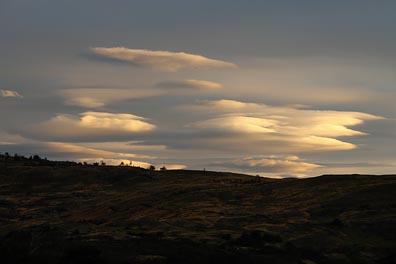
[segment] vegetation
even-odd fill
[[[73,162],[49,161],[40,157],[19,157],[3,154],[0,159],[6,166],[0,166],[0,255],[1,263],[158,263],[390,263],[395,263],[396,241],[396,203],[393,198],[396,191],[396,176],[370,176],[364,175],[324,176],[307,179],[270,179],[237,174],[205,171],[165,170],[152,171],[148,169],[126,166],[86,165]]]

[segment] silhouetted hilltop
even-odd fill
[[[5,263],[395,263],[396,241],[396,176],[344,175],[329,175],[306,179],[271,179],[231,173],[203,171],[173,170],[156,171],[133,167],[86,165],[69,162],[55,162],[26,158],[18,158],[2,155],[0,170],[0,262]]]

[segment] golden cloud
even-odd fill
[[[208,130],[228,132],[247,133],[270,133],[276,131],[272,128],[276,126],[277,121],[268,119],[252,117],[244,116],[224,116],[226,117],[221,117],[210,119],[203,121],[192,123],[191,127]]]
[[[193,123],[188,126],[202,131],[227,134],[250,134],[249,137],[244,139],[247,144],[259,145],[267,149],[273,147],[283,151],[285,150],[294,152],[311,151],[322,151],[349,150],[357,147],[350,143],[342,141],[336,138],[342,137],[366,135],[362,132],[349,128],[358,125],[370,120],[384,119],[381,117],[360,112],[338,111],[331,111],[304,109],[289,107],[279,107],[253,103],[248,103],[230,100],[218,100],[216,101],[203,101],[196,105],[191,107],[192,110],[211,115],[216,112],[215,117]],[[219,144],[221,143],[240,146],[238,138],[230,135],[228,140],[224,138],[218,140]]]
[[[220,89],[224,86],[218,83],[209,81],[192,79],[186,79],[188,80],[172,81],[167,81],[157,84],[158,87],[172,89],[181,89],[179,88],[185,89],[183,88],[192,89]]]
[[[72,138],[79,139],[90,139],[120,137],[126,137],[138,133],[144,133],[152,131],[156,128],[155,125],[148,123],[145,118],[130,114],[125,114],[101,112],[85,112],[77,116],[61,114],[54,117],[49,120],[30,127],[30,131],[36,136],[43,137],[52,137],[64,139],[68,139]]]
[[[21,96],[18,92],[10,90],[0,90],[0,97],[11,98],[22,98],[22,94]]]
[[[140,156],[135,154],[130,153],[112,152],[110,151],[102,150],[95,148],[89,148],[81,146],[74,144],[58,142],[39,142],[39,150],[44,153],[50,154],[54,156],[60,155],[65,156],[67,155],[71,157],[78,158],[90,158],[94,157],[109,158],[135,158]],[[143,157],[146,158],[148,157]]]
[[[262,173],[287,173],[300,174],[305,173],[321,166],[316,164],[310,163],[303,161],[297,156],[279,156],[271,155],[273,156],[255,157],[248,157],[240,159],[230,160],[226,161],[216,162],[213,164],[229,167],[250,171],[254,170],[254,171]]]

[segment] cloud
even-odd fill
[[[90,158],[95,157],[95,158],[99,157],[104,158],[134,158],[139,157],[138,155],[129,153],[120,153],[102,150],[94,148],[89,148],[73,144],[58,142],[41,142],[36,144],[36,149],[45,155],[49,155],[53,157],[61,157],[84,158]]]
[[[173,72],[189,68],[195,69],[204,68],[237,68],[235,64],[223,61],[207,58],[203,56],[181,52],[155,51],[140,49],[131,49],[123,47],[115,47],[111,48],[99,47],[89,49],[93,54],[100,57],[133,64],[137,66],[146,67],[161,71]]]
[[[126,166],[131,166],[145,168],[149,168],[152,164],[147,162],[134,160],[127,159],[107,158],[83,158],[81,159],[77,159],[77,161],[82,162],[93,163],[97,162],[99,163],[103,161],[107,165],[117,166],[121,164],[122,163]]]
[[[173,89],[220,89],[224,87],[221,84],[214,82],[202,80],[188,79],[189,80],[171,81],[167,81],[158,83],[157,86],[162,88]]]
[[[0,141],[0,146],[3,145],[12,145],[16,143],[10,142],[8,142]]]
[[[78,116],[59,114],[47,121],[28,127],[27,133],[28,133],[37,138],[68,139],[95,141],[95,139],[105,139],[121,137],[122,138],[129,138],[135,134],[151,132],[156,128],[156,126],[147,122],[145,118],[130,114],[125,114],[101,112],[84,112]]]
[[[200,105],[205,106],[207,106],[222,110],[231,109],[247,109],[248,107],[251,108],[261,108],[266,106],[264,105],[260,105],[253,103],[246,103],[233,100],[221,99],[223,100],[209,101],[202,101],[201,100]]]
[[[62,89],[56,93],[66,100],[64,101],[66,105],[80,106],[81,107],[94,109],[103,107],[107,105],[130,99],[137,99],[162,95],[167,94],[180,94],[180,92],[191,92],[198,89],[220,89],[224,86],[218,83],[207,81],[190,79],[188,80],[159,82],[155,88],[135,89],[137,88],[129,89],[99,88],[84,88]]]
[[[155,166],[157,170],[163,167],[164,167],[168,170],[176,170],[185,169],[186,167],[185,165],[177,164],[157,164],[141,161],[127,159],[105,158],[85,158],[81,159],[77,159],[76,161],[91,163],[99,162],[103,161],[107,165],[119,166],[122,162],[125,166],[131,166],[144,168],[148,168],[152,165],[154,165]]]
[[[261,173],[266,173],[299,174],[306,173],[316,168],[322,167],[319,165],[302,161],[298,156],[265,156],[263,157],[247,157],[242,159],[238,159],[222,161],[214,162],[215,165],[219,165],[231,168],[240,169],[246,171],[255,171]]]
[[[190,127],[196,128],[204,130],[208,130],[224,132],[251,133],[267,133],[276,132],[272,128],[276,126],[277,121],[268,119],[252,117],[244,116],[227,116],[223,117],[215,118],[193,123]]]
[[[358,162],[337,162],[333,163],[325,162],[320,164],[326,167],[341,168],[358,168],[377,167],[381,168],[388,167],[396,167],[396,163],[395,162],[391,163],[393,162],[386,163],[388,162],[369,162],[362,161]]]
[[[153,164],[159,169],[164,166],[168,169],[183,169],[187,166],[179,164],[155,162],[147,162],[147,160],[154,160],[156,157],[144,154],[135,153],[131,153],[131,151],[138,150],[151,150],[153,149],[164,150],[165,146],[154,146],[134,145],[138,142],[132,144],[123,142],[116,142],[76,143],[54,142],[38,141],[24,139],[23,141],[17,140],[20,142],[4,142],[0,141],[0,144],[3,148],[4,152],[15,153],[22,155],[29,156],[35,154],[57,160],[72,160],[78,162],[86,162],[91,163],[104,161],[108,165],[118,165],[122,162],[126,165],[131,165],[146,168]],[[116,150],[113,151],[110,145],[115,145]],[[14,136],[19,139],[19,136]],[[103,149],[102,147],[107,148],[109,149]]]
[[[354,144],[342,141],[337,138],[366,135],[363,132],[351,129],[350,127],[362,124],[366,121],[382,119],[381,117],[359,112],[314,110],[289,107],[281,107],[252,103],[247,103],[230,100],[218,100],[214,101],[202,101],[197,105],[191,106],[190,110],[195,111],[202,115],[208,115],[207,119],[191,123],[187,126],[201,132],[205,132],[206,138],[202,137],[198,139],[202,145],[203,141],[207,141],[207,145],[215,144],[219,146],[224,145],[229,149],[240,147],[254,149],[260,148],[268,150],[278,151],[305,152],[348,150],[356,148]],[[248,146],[244,147],[243,142]]]
[[[23,96],[18,93],[18,92],[10,90],[0,90],[0,97],[9,98],[22,98]]]
[[[69,105],[73,105],[88,108],[100,108],[106,105],[129,99],[134,99],[160,95],[164,92],[158,89],[121,89],[89,88],[84,88],[82,89],[63,89],[57,93],[65,99],[65,104]]]
[[[0,145],[13,145],[21,143],[26,141],[27,140],[19,135],[15,134],[10,134],[4,131],[0,130]]]
[[[186,169],[187,167],[187,166],[179,164],[158,164],[157,167],[157,169],[159,169],[163,167],[164,167],[168,170],[179,170]]]
[[[150,159],[154,158],[150,156],[124,152],[116,152],[104,150],[96,148],[92,148],[86,147],[71,143],[55,142],[25,141],[27,142],[15,143],[5,146],[4,145],[5,150],[11,153],[16,153],[27,156],[35,154],[42,156],[48,157],[51,159],[65,159],[78,161],[81,160],[93,160],[98,161],[108,159],[126,159],[130,160],[139,159]]]
[[[120,152],[154,152],[152,151],[162,152],[167,150],[167,146],[163,145],[147,145],[143,144],[146,142],[135,141],[129,142],[122,142],[112,141],[110,142],[86,142],[78,144],[81,145],[88,147],[97,147],[101,149]]]

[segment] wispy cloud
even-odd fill
[[[229,160],[223,161],[218,161],[213,164],[218,165],[224,166],[230,168],[238,169],[246,171],[255,171],[260,173],[264,173],[299,174],[306,173],[312,170],[322,166],[315,164],[306,162],[302,160],[297,156],[266,156],[262,157],[248,157],[240,159]]]
[[[65,99],[65,104],[77,106],[94,109],[103,107],[107,105],[125,100],[132,99],[142,98],[161,95],[164,92],[159,89],[122,89],[100,88],[84,88],[80,89],[63,89],[57,93]]]
[[[114,47],[110,48],[100,47],[96,47],[90,49],[93,54],[101,57],[118,61],[127,62],[137,66],[146,67],[157,70],[162,71],[174,72],[180,70],[190,68],[194,69],[203,68],[236,68],[237,66],[232,63],[208,58],[201,55],[190,54],[183,52],[157,51],[141,49],[131,49],[123,47]]]
[[[58,157],[67,157],[67,156],[75,158],[119,158],[128,158],[130,159],[139,157],[140,158],[148,158],[145,156],[140,157],[139,155],[129,153],[115,152],[103,150],[95,148],[89,148],[81,146],[74,144],[59,142],[40,142],[36,143],[37,149],[41,152],[45,154],[46,153],[53,156]]]
[[[126,89],[106,88],[84,88],[62,89],[56,93],[63,98],[66,105],[70,105],[93,109],[99,108],[122,101],[131,99],[135,99],[158,96],[166,94],[173,94],[173,95],[189,93],[199,90],[203,90],[210,89],[214,90],[223,88],[223,86],[219,83],[202,80],[188,79],[189,80],[173,81],[167,81],[158,83],[152,88],[148,87],[143,89],[135,88]]]
[[[227,116],[215,118],[210,119],[193,123],[190,127],[196,128],[204,130],[209,130],[222,132],[229,133],[227,132],[236,133],[271,133],[276,132],[275,127],[279,121],[269,119],[246,116],[242,116],[236,115],[234,116]]]
[[[0,90],[0,97],[9,98],[22,98],[23,96],[16,91],[8,90]]]
[[[24,142],[16,143],[4,146],[5,150],[11,153],[16,153],[29,156],[30,155],[37,154],[41,156],[49,157],[52,159],[71,159],[75,161],[95,161],[95,162],[103,160],[126,160],[131,161],[152,159],[153,157],[146,155],[137,154],[128,152],[122,152],[103,150],[96,147],[94,148],[82,146],[75,143],[53,142],[41,141],[27,140]]]
[[[201,80],[189,79],[187,80],[182,80],[166,81],[158,83],[157,86],[158,87],[170,89],[220,89],[224,86],[219,83],[209,81]]]
[[[149,167],[154,164],[147,162],[130,159],[124,158],[104,158],[98,157],[96,158],[84,158],[76,159],[76,161],[91,163],[99,162],[97,163],[103,162],[107,165],[117,166],[118,165],[131,166],[145,168],[149,168]]]

